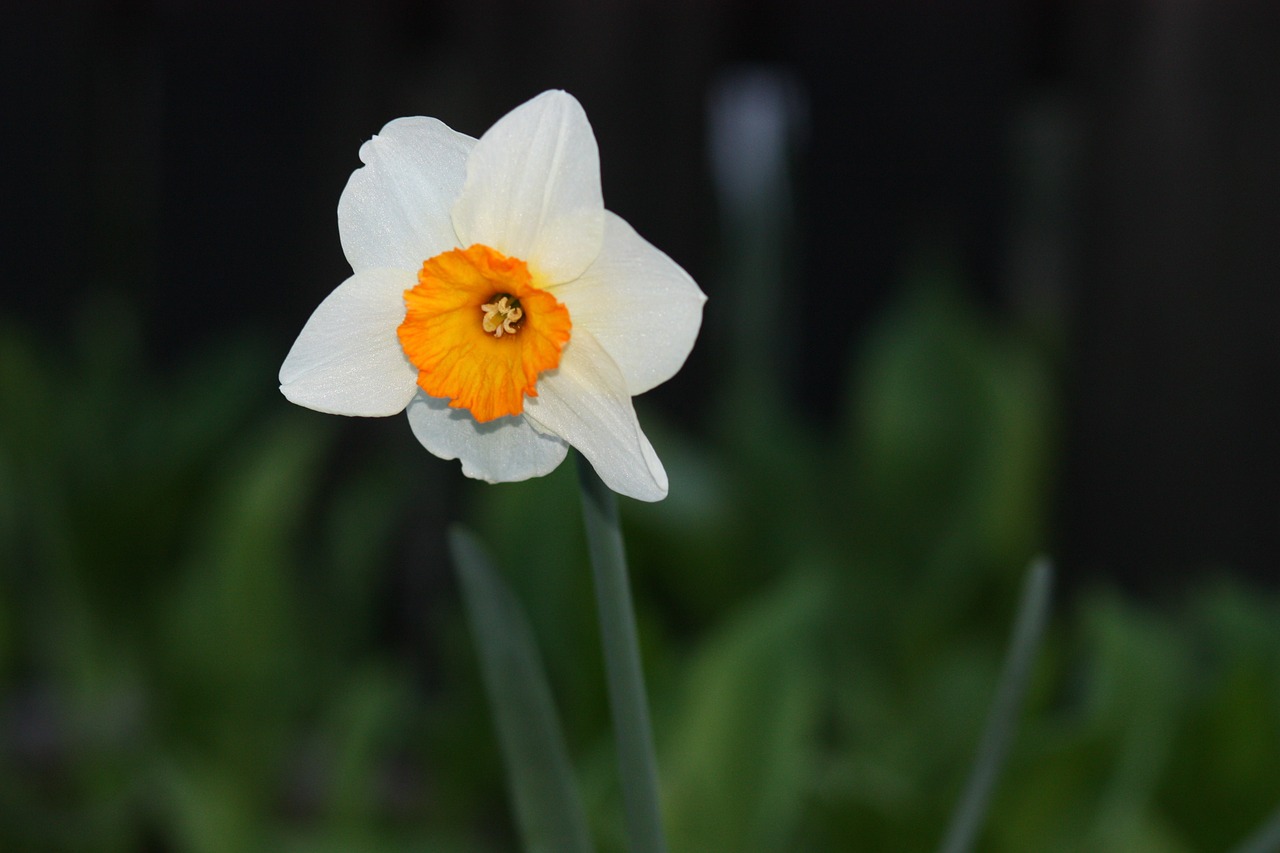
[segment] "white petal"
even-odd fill
[[[468,158],[466,182],[453,211],[453,223],[462,246],[483,243],[507,255],[525,260],[543,285],[571,280],[581,274],[598,254],[603,236],[603,205],[597,143],[580,103],[564,91],[548,91],[508,113],[482,136]]]
[[[389,267],[417,270],[424,260],[458,245],[449,213],[462,188],[466,172],[466,159],[476,141],[432,118],[414,117],[393,120],[360,148],[360,159],[366,165],[352,173],[338,205],[339,232],[345,255],[354,270]]]
[[[625,220],[606,210],[604,243],[598,258],[579,279],[552,288],[554,295],[568,307],[575,335],[580,328],[587,329],[614,360],[625,377],[628,394],[637,395],[666,381],[680,369],[692,348],[700,327],[705,296],[690,276],[670,258],[638,235]]]
[[[537,384],[538,396],[525,399],[525,416],[541,429],[559,436],[581,452],[591,463],[604,482],[616,492],[644,501],[657,501],[665,497],[668,490],[667,476],[656,454],[641,430],[621,373],[605,351],[588,332],[575,328],[557,369],[541,375]]]
[[[283,395],[292,402],[322,412],[347,415],[386,416],[402,412],[415,392],[417,371],[406,358],[397,336],[397,328],[406,314],[403,292],[415,284],[415,274],[402,270],[366,270],[346,280],[323,301],[308,320],[281,367],[279,378]]]
[[[407,413],[413,433],[428,451],[443,459],[460,459],[464,475],[492,483],[518,481],[545,475],[555,469],[566,457],[568,446],[560,438],[538,432],[521,416],[499,418],[484,424],[477,423],[468,411],[448,407],[448,401],[419,392],[408,405]]]

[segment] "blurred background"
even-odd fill
[[[583,101],[600,143],[606,204],[689,270],[710,296],[700,343],[679,376],[636,403],[671,477],[671,497],[656,506],[623,501],[673,851],[914,850],[937,844],[975,751],[1029,559],[1047,553],[1057,563],[1056,603],[1018,736],[978,848],[993,851],[1189,851],[1227,849],[1259,827],[1280,801],[1280,408],[1280,288],[1280,7],[1273,3],[851,2],[748,0],[50,2],[7,9],[0,41],[4,290],[0,310],[0,849],[16,851],[500,851],[517,845],[494,736],[443,535],[461,521],[490,543],[535,625],[600,850],[623,845],[597,635],[572,465],[532,483],[484,487],[419,448],[403,418],[343,420],[292,407],[277,394],[277,368],[313,307],[349,274],[336,234],[336,203],[364,141],[398,115],[432,115],[473,136],[540,90],[564,87]]]

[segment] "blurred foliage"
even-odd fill
[[[593,849],[585,811],[535,637],[520,604],[494,567],[485,547],[466,530],[457,525],[450,530],[449,541],[501,749],[523,848],[530,853],[590,853]]]
[[[66,343],[0,325],[0,843],[4,851],[466,851],[511,849],[515,835],[492,723],[458,598],[421,604],[430,654],[410,653],[386,636],[386,604],[418,495],[401,459],[373,454],[362,466],[338,466],[340,421],[285,405],[272,383],[279,355],[238,339],[160,374],[145,367],[133,315],[108,301],[94,307]],[[1052,374],[1034,344],[974,311],[942,277],[915,283],[857,354],[842,425],[821,434],[796,417],[783,389],[726,382],[707,433],[696,442],[637,405],[672,477],[668,501],[623,506],[662,768],[672,851],[911,850],[936,846],[974,754],[998,673],[1023,567],[1044,545],[1058,421]],[[1058,602],[1022,723],[978,848],[993,851],[1185,851],[1221,849],[1245,837],[1276,805],[1280,778],[1280,602],[1224,580],[1180,601],[1140,605],[1102,587]],[[537,636],[599,849],[621,850],[621,827],[594,613],[572,465],[542,479],[497,488],[467,483],[457,515],[486,539]]]

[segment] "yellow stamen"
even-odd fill
[[[503,295],[495,302],[482,305],[481,308],[485,313],[482,323],[484,330],[491,333],[497,338],[501,338],[504,333],[513,334],[518,330],[514,324],[519,322],[523,316],[523,311],[519,306],[518,302],[513,302],[509,296]]]
[[[479,243],[466,249],[449,250],[425,261],[418,275],[418,285],[405,292],[406,315],[397,332],[408,360],[419,370],[418,385],[431,396],[449,399],[451,407],[468,409],[479,423],[522,412],[524,396],[537,396],[536,384],[539,374],[558,367],[561,351],[570,338],[571,324],[567,308],[550,293],[534,286],[526,262],[505,255]]]

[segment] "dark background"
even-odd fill
[[[429,114],[476,136],[509,107],[548,87],[566,88],[583,100],[602,144],[607,203],[688,268],[712,296],[707,336],[716,341],[717,307],[734,299],[733,283],[715,275],[716,208],[706,161],[706,108],[710,83],[736,63],[774,63],[801,81],[807,113],[797,160],[799,234],[782,318],[791,399],[803,416],[829,422],[838,405],[824,385],[900,282],[912,253],[946,247],[969,288],[992,313],[1041,323],[1056,344],[1066,399],[1056,547],[1072,571],[1104,573],[1149,590],[1188,572],[1227,568],[1273,582],[1280,543],[1280,453],[1277,435],[1280,193],[1280,13],[1274,4],[868,3],[671,2],[71,3],[59,1],[8,9],[5,30],[5,312],[56,334],[71,305],[95,288],[126,293],[143,307],[147,350],[159,363],[205,345],[229,327],[260,327],[285,349],[313,304],[346,274],[334,228],[334,208],[360,142],[398,114]],[[694,404],[716,368],[710,352],[691,362],[692,380],[659,400]],[[813,334],[812,318],[834,299],[847,314],[846,334]]]

